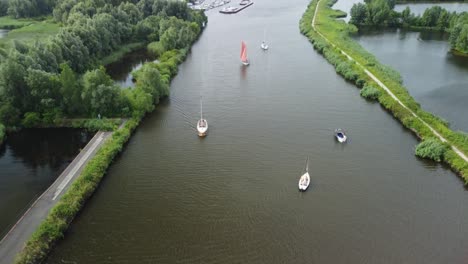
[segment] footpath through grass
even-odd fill
[[[466,133],[452,131],[444,120],[422,109],[419,104],[410,95],[407,90],[402,84],[402,79],[398,72],[382,64],[371,54],[364,49],[349,36],[358,30],[355,27],[337,19],[343,15],[342,11],[334,10],[330,7],[335,3],[335,0],[313,0],[309,5],[301,20],[300,25],[301,32],[308,37],[313,44],[315,49],[325,57],[335,67],[336,71],[346,79],[361,88],[371,86],[372,90],[376,89],[381,92],[373,92],[372,98],[377,100],[397,119],[406,127],[411,130],[422,140],[438,140],[450,146],[440,159],[450,165],[452,169],[460,174],[468,185],[468,159],[466,155],[468,151],[468,137]]]

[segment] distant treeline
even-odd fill
[[[116,86],[112,80],[99,65],[99,59],[110,54],[124,44],[136,42],[155,42],[160,49],[160,54],[169,58],[171,50],[188,48],[197,38],[203,25],[206,21],[206,16],[200,12],[190,10],[183,1],[147,0],[136,1],[102,0],[98,1],[84,0],[10,0],[8,12],[19,3],[45,4],[51,8],[43,8],[42,13],[53,14],[54,19],[63,25],[59,33],[46,41],[27,44],[16,41],[11,47],[0,49],[0,122],[8,127],[21,126],[34,126],[51,123],[63,117],[122,117],[139,116],[152,109],[161,96],[167,96],[171,73],[158,71],[160,66],[146,66],[138,75],[136,88],[126,89]],[[14,11],[21,16],[37,15],[37,13],[24,11],[31,5],[22,5],[23,11]],[[165,64],[175,64],[164,68],[177,69],[177,63],[167,59]]]
[[[452,49],[462,53],[468,53],[468,13],[464,12],[460,13],[450,12],[439,6],[434,6],[425,10],[424,14],[417,16],[412,13],[409,7],[400,12],[394,11],[395,0],[365,0],[365,3],[354,4],[351,10],[351,18],[350,22],[359,28],[368,27],[386,27],[420,29],[443,31],[450,33],[450,42]]]

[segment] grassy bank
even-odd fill
[[[15,29],[19,28],[36,23],[37,21],[30,19],[14,19],[13,17],[7,16],[2,16],[4,17],[0,17],[0,29]]]
[[[315,49],[325,57],[346,80],[355,83],[358,87],[371,86],[380,92],[372,91],[372,97],[378,100],[382,106],[386,109],[407,128],[414,132],[422,140],[436,137],[434,133],[425,123],[430,126],[447,140],[449,144],[455,146],[464,153],[468,153],[468,137],[465,133],[452,131],[444,120],[428,112],[424,111],[403,86],[401,77],[398,72],[382,64],[371,54],[364,49],[349,36],[357,31],[353,25],[349,25],[342,21],[335,19],[343,13],[331,8],[335,0],[313,0],[309,5],[300,22],[300,28],[302,33],[309,38]],[[443,161],[450,165],[452,169],[460,174],[468,185],[468,163],[456,153],[453,149],[449,148],[444,154]],[[365,72],[366,69],[379,80],[401,101],[403,105],[399,103]],[[318,8],[315,20],[316,31],[312,28],[312,23],[316,9]],[[350,60],[342,51],[355,60]],[[364,91],[363,96],[367,95],[369,91]]]
[[[55,206],[51,210],[47,217],[41,224],[29,240],[24,249],[17,257],[14,263],[41,263],[46,257],[48,253],[56,242],[61,238],[75,216],[83,206],[85,202],[93,193],[104,176],[108,167],[117,154],[121,151],[124,145],[128,140],[132,132],[138,124],[140,120],[132,119],[127,122],[124,127],[115,132],[112,136],[102,147],[93,158],[86,166],[77,180],[72,185]]]
[[[31,43],[37,40],[42,40],[54,35],[58,33],[60,26],[59,24],[55,23],[50,19],[39,21],[34,20],[30,19],[23,19],[19,20],[13,19],[9,17],[0,17],[0,28],[8,29],[12,29],[5,38],[0,38],[0,44],[5,45],[11,44],[13,40],[17,40],[22,41],[27,43]]]
[[[142,48],[146,46],[144,42],[134,42],[136,43],[131,43],[124,45],[120,47],[111,54],[101,59],[100,61],[102,65],[106,65],[114,62],[119,60],[126,55],[126,54],[131,52]]]
[[[34,263],[41,263],[46,257],[58,240],[62,239],[64,234],[76,215],[95,191],[106,172],[116,155],[120,152],[143,117],[145,113],[141,112],[126,122],[123,128],[116,130],[112,136],[102,147],[86,166],[81,174],[59,201],[51,210],[47,218],[43,221],[27,243],[25,247],[16,258],[15,263],[27,264]],[[159,59],[160,63],[156,64],[148,63],[156,66],[161,75],[161,79],[169,83],[177,73],[179,64],[185,60],[188,52],[188,49],[165,51]],[[75,120],[70,123],[74,123],[78,126],[84,126]]]

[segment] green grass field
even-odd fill
[[[10,17],[0,17],[0,28],[7,29],[13,28],[6,36],[0,39],[0,44],[8,45],[14,40],[19,40],[25,42],[33,42],[37,40],[41,40],[58,33],[60,26],[59,24],[55,23],[50,19],[40,21],[28,19],[14,19]]]

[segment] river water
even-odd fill
[[[208,26],[172,82],[170,98],[162,102],[140,125],[122,153],[115,161],[97,191],[74,221],[66,235],[52,253],[46,263],[407,263],[462,263],[468,259],[468,194],[459,178],[445,167],[416,158],[413,151],[418,140],[377,104],[363,101],[356,86],[346,83],[299,32],[298,22],[308,3],[304,0],[256,1],[254,5],[235,15],[223,15],[210,10]],[[210,124],[209,134],[204,140],[197,137],[194,127],[198,117],[199,95],[203,97],[204,114]],[[311,186],[306,193],[298,193],[297,183],[308,155],[310,159]],[[245,68],[239,64],[240,40],[246,41],[251,65]],[[350,140],[342,146],[333,139],[333,129],[339,127],[346,129]],[[259,50],[265,28],[270,51]]]
[[[47,189],[73,159],[92,137],[92,134],[78,129],[25,129],[20,132],[9,134],[7,140],[0,148],[0,239],[18,219],[35,199]]]

